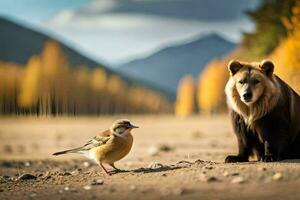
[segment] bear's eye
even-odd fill
[[[254,85],[255,85],[259,83],[260,83],[260,81],[256,79],[255,79],[252,81]]]
[[[246,81],[245,80],[241,80],[240,79],[239,84],[245,84]]]

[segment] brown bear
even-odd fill
[[[300,159],[300,97],[290,86],[274,74],[274,65],[272,61],[266,60],[259,63],[250,63],[233,60],[227,65],[230,72],[230,77],[226,85],[225,90],[228,106],[231,112],[233,128],[237,138],[238,144],[238,155],[228,155],[224,162],[247,162],[252,155],[258,159],[266,162],[277,161],[285,159]]]

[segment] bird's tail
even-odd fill
[[[69,153],[78,153],[82,148],[83,147],[79,147],[77,148],[72,149],[56,152],[51,155],[53,155],[55,156]]]

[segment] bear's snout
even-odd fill
[[[251,101],[252,97],[253,96],[251,91],[248,91],[244,93],[243,96],[244,101],[248,102]]]

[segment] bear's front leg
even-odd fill
[[[265,162],[273,162],[278,160],[276,156],[272,153],[271,148],[271,147],[268,141],[265,141],[264,144],[264,156],[262,157],[262,161]]]
[[[253,134],[249,133],[249,131],[246,124],[245,123],[243,117],[236,113],[237,112],[232,111],[231,114],[233,129],[237,139],[238,145],[238,154],[236,155],[228,155],[225,159],[225,163],[243,162],[247,162],[250,160],[248,160],[252,147],[253,147],[251,142],[249,140],[249,136],[250,136]]]
[[[248,147],[245,143],[244,145],[242,138],[238,137],[238,148],[239,152],[238,155],[228,155],[225,160],[225,163],[229,163],[242,162],[248,162],[249,160],[248,161],[249,153],[249,145]]]
[[[283,160],[285,157],[286,150],[288,147],[288,142],[286,138],[282,137],[280,140],[279,138],[272,142],[273,143],[266,141],[264,143],[264,156],[262,157],[262,161],[267,162],[273,162]],[[275,142],[276,141],[278,142]]]

